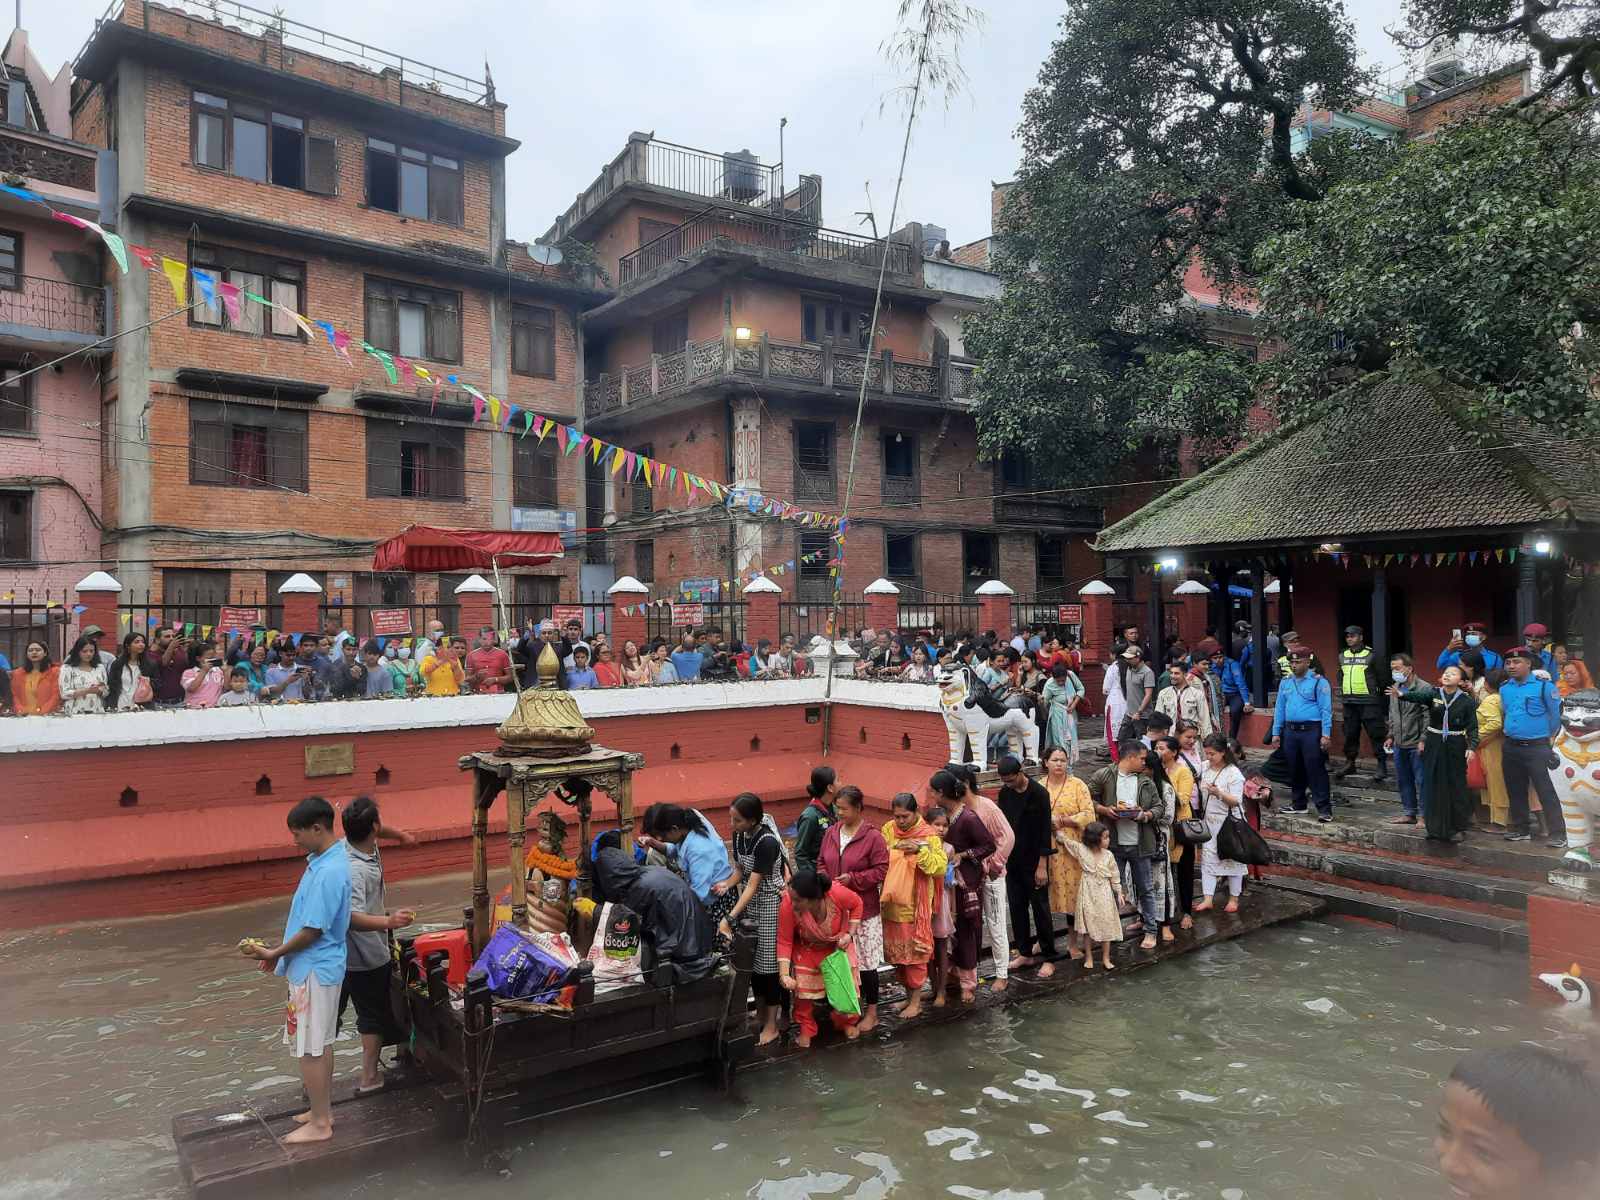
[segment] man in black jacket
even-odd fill
[[[1008,968],[1013,972],[1039,963],[1038,979],[1053,977],[1056,953],[1052,918],[1047,893],[1047,857],[1055,853],[1049,794],[1039,782],[1026,776],[1017,757],[1009,754],[1001,758],[996,768],[1002,783],[996,801],[1016,837],[1006,864],[1005,879],[1014,953]],[[1034,955],[1035,944],[1040,952],[1037,959]],[[1034,928],[1030,933],[1030,914]]]
[[[572,644],[558,635],[557,628],[553,620],[545,619],[538,624],[537,631],[530,629],[514,644],[513,653],[517,663],[520,686],[524,689],[538,686],[537,660],[545,644],[549,644],[554,648],[557,658],[556,689],[565,690],[567,686],[567,671],[564,664],[572,652]]]

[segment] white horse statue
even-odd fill
[[[971,742],[973,763],[981,771],[988,769],[988,745],[991,737],[1002,732],[1006,734],[1011,752],[1024,761],[1039,759],[1039,735],[1036,723],[1022,709],[1005,709],[1002,716],[991,716],[976,704],[967,706],[972,684],[966,667],[953,667],[941,671],[936,678],[940,694],[942,712],[950,742],[950,762],[961,763],[964,759],[964,743]]]
[[[1561,803],[1567,831],[1568,850],[1564,856],[1564,865],[1570,869],[1595,871],[1595,843],[1600,840],[1600,770],[1600,690],[1583,689],[1566,696],[1561,703],[1561,731],[1553,747],[1556,763],[1549,773]]]

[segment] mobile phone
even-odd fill
[[[1460,640],[1462,637],[1462,631],[1459,627],[1452,629],[1452,640]]]

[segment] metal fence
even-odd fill
[[[49,650],[52,662],[61,662],[70,643],[71,621],[71,601],[65,591],[58,593],[27,590],[5,593],[10,598],[0,599],[0,651],[14,668],[22,666],[27,645],[32,640],[42,641]]]
[[[0,271],[0,323],[100,337],[105,331],[106,292],[99,286],[82,286],[60,279],[43,278]]]
[[[937,594],[928,594],[922,597],[908,598],[903,595],[898,606],[898,624],[901,631],[936,631],[941,634],[980,633],[980,606],[976,600],[964,600]]]
[[[747,601],[718,600],[697,602],[703,611],[703,621],[693,627],[693,632],[699,633],[711,628],[720,628],[728,641],[743,641],[747,624]],[[670,643],[675,642],[689,626],[673,624],[671,607],[667,604],[658,604],[646,608],[646,634],[649,639],[661,638]]]
[[[148,637],[154,628],[182,625],[186,636],[204,636],[224,623],[224,609],[249,610],[229,614],[225,632],[248,632],[257,623],[269,629],[281,629],[283,609],[280,597],[259,592],[237,593],[232,597],[219,598],[214,594],[187,596],[180,592],[168,597],[155,598],[147,590],[141,600],[126,592],[119,606],[120,631],[115,639],[119,642],[127,633],[142,633]]]
[[[715,246],[767,249],[830,262],[843,262],[878,270],[888,254],[888,271],[908,275],[913,269],[910,246],[903,242],[891,242],[842,231],[823,228],[802,220],[733,211],[713,206],[619,259],[619,282],[624,285],[663,266]]]
[[[792,634],[803,649],[816,636],[826,636],[830,619],[836,606],[828,602],[781,601],[779,605],[779,637]],[[867,606],[865,600],[846,600],[838,603],[838,628],[835,633],[852,635],[866,624]]]

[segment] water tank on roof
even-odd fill
[[[1457,81],[1467,73],[1463,49],[1460,39],[1447,36],[1439,36],[1432,39],[1425,48],[1423,60],[1423,74],[1425,79],[1436,86],[1447,86]]]
[[[746,149],[736,152],[726,152],[722,155],[724,167],[724,193],[728,198],[747,203],[758,198],[763,194],[760,165],[755,153]]]
[[[930,257],[937,254],[940,243],[947,241],[947,231],[944,227],[932,224],[925,224],[922,226],[923,236],[921,249],[922,255]]]

